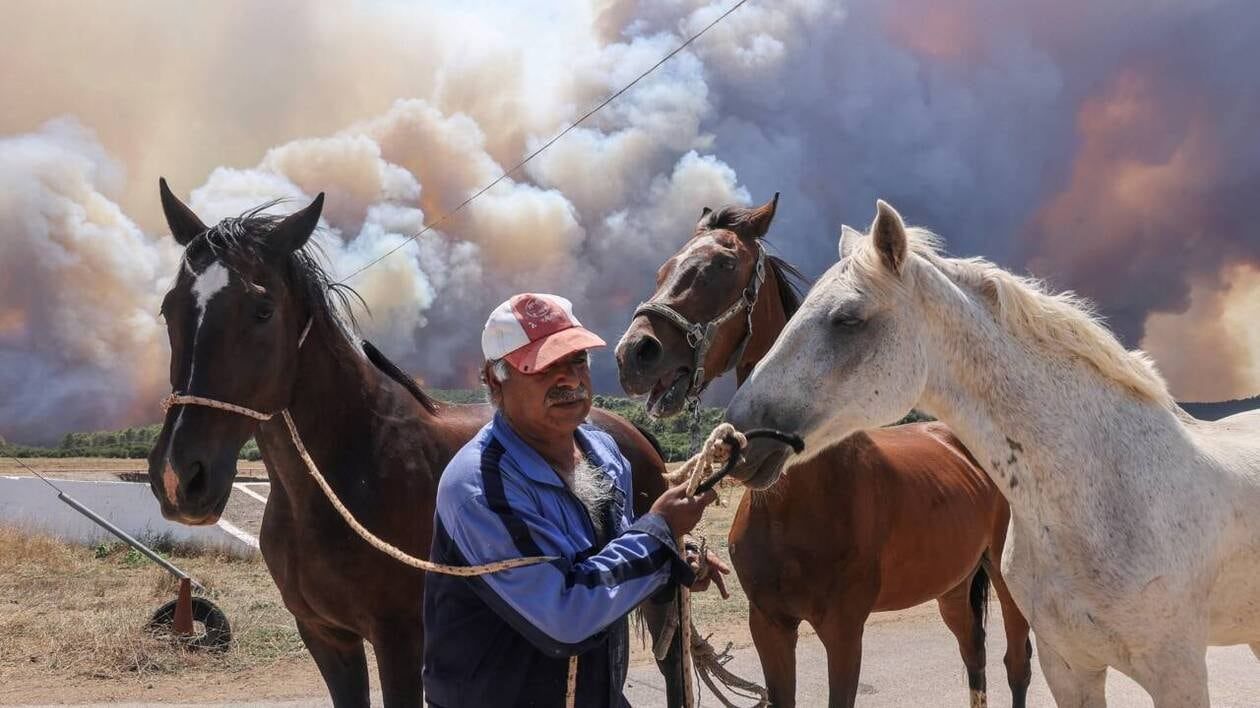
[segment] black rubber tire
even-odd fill
[[[192,610],[193,620],[202,624],[204,628],[204,633],[182,640],[191,648],[213,651],[224,651],[229,648],[231,641],[231,628],[225,614],[209,600],[202,597],[192,597]],[[177,600],[172,600],[159,608],[152,616],[147,626],[150,631],[173,634],[173,624]]]

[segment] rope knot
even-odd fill
[[[718,425],[710,434],[703,445],[700,452],[687,461],[674,475],[676,481],[686,480],[689,495],[694,495],[702,482],[712,474],[714,467],[726,463],[735,450],[741,450],[748,444],[745,435],[737,430],[729,423],[724,422]]]

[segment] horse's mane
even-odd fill
[[[910,251],[937,269],[956,285],[981,295],[999,322],[1015,335],[1032,341],[1043,347],[1054,348],[1086,361],[1105,377],[1124,387],[1140,397],[1170,409],[1175,409],[1176,405],[1166,383],[1147,354],[1139,350],[1128,351],[1105,325],[1091,302],[1070,291],[1053,293],[1042,280],[1015,275],[982,258],[949,258],[942,255],[940,238],[924,229],[910,228],[906,230]],[[867,238],[855,253],[854,266],[875,277],[889,278],[886,269],[873,267],[879,258],[871,241]]]
[[[367,310],[364,299],[350,286],[332,280],[321,262],[325,258],[322,250],[312,237],[300,248],[288,254],[284,261],[292,285],[297,291],[298,298],[310,309],[311,316],[329,335],[329,345],[342,354],[357,358],[366,355],[370,362],[385,374],[400,383],[430,412],[436,411],[436,405],[414,380],[365,342],[359,344],[357,319],[352,307],[355,300]],[[238,216],[224,219],[189,244],[185,259],[195,258],[200,249],[206,249],[231,270],[241,275],[247,266],[260,266],[268,256],[269,236],[285,216],[263,213],[280,202],[273,199]]]
[[[806,283],[807,279],[797,268],[780,257],[767,254],[766,260],[768,268],[775,273],[778,292],[786,317],[791,318],[800,307],[802,300],[800,285]]]
[[[736,232],[742,232],[744,228],[750,225],[757,211],[757,207],[747,207],[735,205],[727,205],[715,211],[711,211],[707,216],[705,223],[707,229],[714,230],[724,229]]]
[[[362,348],[370,362],[380,370],[403,387],[430,413],[436,414],[438,410],[436,402],[421,388],[416,380],[407,374],[391,360],[389,359],[367,340],[362,340]]]

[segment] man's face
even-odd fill
[[[547,437],[573,433],[586,418],[592,406],[589,355],[586,350],[565,357],[543,370],[532,374],[524,374],[513,368],[507,380],[498,384],[501,409],[515,428],[528,436]]]

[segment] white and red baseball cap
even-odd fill
[[[483,354],[487,360],[504,358],[515,368],[525,374],[537,373],[562,358],[578,351],[606,345],[605,341],[582,326],[573,313],[572,303],[564,297],[548,294],[526,293],[515,295],[494,309],[486,322],[482,336]]]

